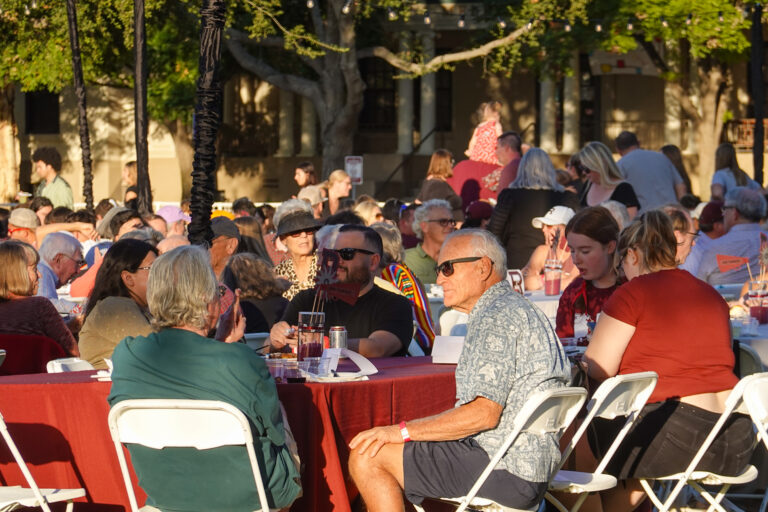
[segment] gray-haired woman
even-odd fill
[[[531,148],[525,154],[520,163],[516,179],[499,194],[497,204],[487,226],[488,230],[496,236],[507,251],[508,269],[523,269],[535,248],[543,242],[543,234],[532,225],[532,219],[543,216],[555,205],[566,205],[576,211],[580,208],[576,195],[563,189],[557,181],[555,171],[548,154],[539,148]]]

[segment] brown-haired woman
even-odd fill
[[[37,269],[39,256],[31,245],[18,241],[11,240],[0,243],[0,334],[41,335],[54,339],[69,355],[80,356],[77,344],[72,334],[51,302],[46,297],[36,296],[40,275]]]
[[[464,220],[463,207],[463,201],[455,192],[446,181],[449,178],[453,175],[452,169],[453,165],[453,156],[451,152],[445,149],[438,149],[432,154],[426,178],[417,197],[415,202],[422,203],[432,199],[442,199],[448,201],[451,206],[454,220],[460,222]]]
[[[676,242],[670,217],[660,210],[651,210],[641,215],[621,233],[618,246],[619,260],[629,281],[621,286],[606,303],[583,359],[590,377],[600,381],[619,374],[653,371],[660,375],[657,385],[627,436],[611,459],[606,472],[626,482],[601,494],[602,510],[631,511],[644,496],[637,478],[654,478],[683,471],[690,462],[721,413],[730,391],[738,380],[734,373],[734,356],[731,345],[728,305],[715,289],[686,271],[676,269]],[[730,476],[737,475],[747,466],[755,443],[749,416],[734,414],[726,423],[697,469]],[[614,420],[594,420],[595,434],[592,448],[598,459],[624,423],[625,417]]]
[[[711,188],[711,200],[723,200],[727,191],[738,186],[744,186],[750,189],[761,190],[762,188],[758,183],[750,178],[739,166],[737,161],[735,147],[730,143],[726,142],[719,145],[715,154],[715,165],[716,171],[712,177]]]
[[[287,281],[279,279],[273,274],[269,264],[251,253],[239,253],[230,258],[227,268],[233,278],[236,288],[240,288],[240,305],[246,320],[246,333],[268,332],[275,323],[280,320],[289,301],[281,295],[291,286]]]
[[[559,302],[556,320],[556,331],[559,337],[585,336],[588,327],[594,323],[604,304],[620,284],[614,261],[619,232],[619,227],[612,215],[606,208],[599,206],[585,208],[577,213],[568,223],[565,228],[565,234],[574,264],[580,274],[563,292]]]
[[[698,235],[694,230],[693,220],[687,210],[679,204],[672,204],[662,207],[662,210],[669,215],[671,220],[675,237],[677,241],[676,261],[678,265],[682,265],[686,260],[696,242],[696,238]]]

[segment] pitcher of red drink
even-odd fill
[[[325,314],[322,312],[300,312],[298,316],[298,331],[297,360],[302,361],[308,357],[322,357]]]
[[[546,260],[544,270],[544,293],[548,296],[556,295],[560,294],[561,279],[562,273],[562,262],[553,259],[551,260]]]

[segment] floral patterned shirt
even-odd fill
[[[456,371],[457,406],[471,402],[480,395],[504,406],[498,426],[494,429],[475,434],[474,438],[491,457],[514,428],[513,419],[534,392],[568,385],[570,378],[570,365],[546,316],[521,295],[513,291],[506,279],[488,289],[480,298],[469,315],[467,333]],[[521,434],[500,462],[500,467],[530,482],[546,482],[560,460],[559,442],[554,435]]]
[[[290,301],[296,295],[303,290],[315,288],[315,277],[317,273],[317,253],[315,252],[311,261],[307,279],[304,281],[299,281],[292,259],[288,258],[273,269],[275,275],[286,279],[292,283],[290,288],[283,293],[283,297]]]

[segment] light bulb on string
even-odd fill
[[[724,20],[723,12],[721,11],[719,11],[718,14],[718,18],[719,22],[723,22]]]
[[[343,14],[349,14],[349,13],[351,10],[352,0],[347,0],[343,6],[341,11],[342,11]]]
[[[571,32],[572,28],[570,24],[571,23],[566,22],[564,26],[564,31],[567,32]]]
[[[391,7],[389,7],[387,11],[388,18],[389,20],[393,20],[397,19],[397,14],[393,8]]]
[[[603,28],[601,23],[597,23],[595,26],[595,31],[599,33],[600,32],[602,32]]]
[[[691,25],[692,23],[692,13],[689,13],[689,14],[686,19],[685,23],[687,24],[685,25]]]
[[[503,29],[506,28],[507,24],[506,23],[502,17],[498,17],[497,23],[499,27]]]
[[[668,28],[669,25],[667,21],[664,17],[661,17],[660,22],[661,20],[661,23],[664,28]]]
[[[31,9],[36,9],[37,7],[37,5],[36,0],[32,0],[30,5]]]
[[[459,17],[457,24],[457,27],[460,28],[464,28],[466,23],[464,14],[461,14]]]
[[[532,28],[534,21],[533,19],[530,19],[528,23],[526,25],[526,29],[529,30]]]
[[[423,21],[425,25],[430,25],[432,20],[431,19],[429,11],[425,11]]]
[[[634,29],[634,25],[632,21],[631,20],[627,22],[627,31],[633,31]]]
[[[315,5],[314,0],[307,0],[306,4],[307,8],[312,9],[314,6]]]
[[[31,11],[29,6],[27,5],[25,5],[24,10],[25,15],[28,16],[31,14]]]

